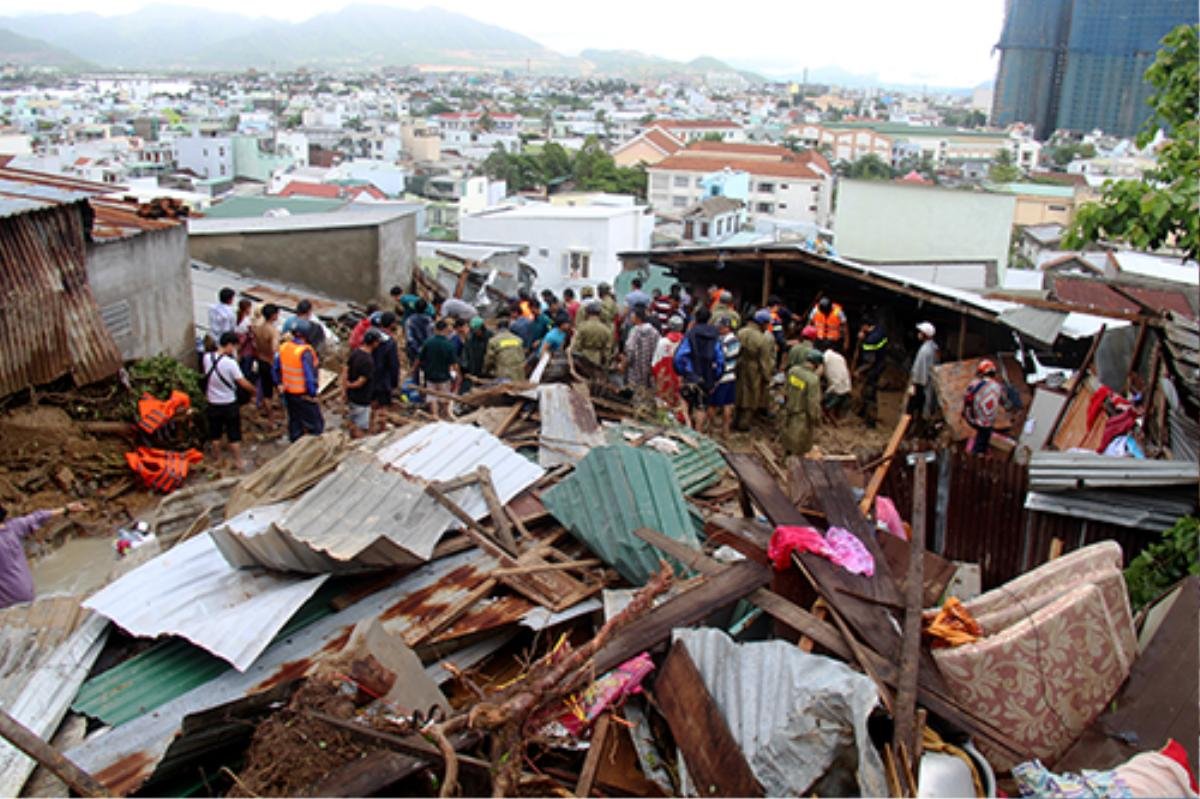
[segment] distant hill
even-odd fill
[[[585,62],[586,71],[634,79],[660,79],[678,76],[694,76],[712,73],[724,73],[740,75],[751,83],[763,83],[766,79],[755,73],[739,70],[713,57],[703,56],[688,62],[680,62],[632,50],[611,50],[589,49],[580,53],[580,59]]]
[[[0,27],[0,64],[12,64],[28,67],[51,67],[66,71],[74,71],[84,69],[90,66],[86,61],[67,51],[36,38],[21,35]]]

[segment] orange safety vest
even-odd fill
[[[780,331],[782,327],[782,318],[777,309],[770,309],[771,317],[771,323],[767,331],[773,333]]]
[[[844,317],[842,307],[835,303],[828,314],[824,313],[819,308],[814,310],[811,319],[813,325],[817,331],[817,340],[838,340],[842,339],[841,328]]]
[[[190,399],[186,393],[178,390],[173,390],[167,400],[160,400],[147,392],[142,395],[138,402],[138,427],[147,434],[153,434],[164,425],[171,421],[178,410],[190,408]]]
[[[145,447],[139,447],[136,451],[124,453],[127,462],[147,488],[164,493],[168,493],[180,487],[187,477],[189,465],[199,463],[202,459],[202,453],[194,449],[189,449],[182,453]]]
[[[519,310],[522,317],[531,320],[535,319],[535,314],[533,310],[532,305],[529,301],[522,300],[519,305]]]
[[[712,311],[720,304],[720,298],[723,290],[718,288],[711,291],[709,295],[709,310]]]
[[[284,393],[291,394],[308,394],[304,375],[303,358],[305,352],[312,353],[314,369],[318,365],[316,351],[309,344],[299,344],[293,341],[289,341],[280,345],[278,355],[280,360],[281,382],[281,388]]]

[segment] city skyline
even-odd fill
[[[813,71],[832,67],[850,74],[875,76],[879,83],[958,87],[971,87],[994,80],[997,62],[991,50],[999,36],[1003,18],[1003,0],[986,0],[974,4],[969,19],[953,0],[929,0],[907,5],[878,0],[863,0],[850,6],[770,2],[757,5],[757,12],[722,15],[706,9],[681,19],[676,9],[618,0],[605,4],[609,13],[581,24],[578,18],[562,14],[561,5],[539,0],[498,4],[480,0],[384,0],[373,4],[404,8],[437,7],[519,33],[562,55],[574,56],[584,49],[633,50],[682,62],[706,55],[770,77],[799,77],[806,68]],[[345,7],[349,3],[324,0],[261,0],[250,15],[238,0],[209,0],[203,7],[213,11],[300,21]],[[85,0],[58,0],[37,4],[20,0],[8,10],[10,14],[95,13],[111,17],[147,8],[144,0],[113,0],[100,9]],[[169,2],[156,5],[197,7],[195,2]],[[795,26],[775,23],[780,20],[795,20]]]

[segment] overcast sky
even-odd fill
[[[958,86],[969,86],[994,79],[995,63],[990,51],[1000,35],[1004,0],[822,0],[762,0],[746,3],[674,3],[622,0],[583,3],[569,0],[373,0],[378,3],[413,8],[434,5],[521,33],[562,54],[575,55],[584,48],[633,49],[682,61],[708,54],[768,74],[800,73],[805,67],[835,66],[859,74],[877,74],[884,82]],[[345,0],[205,0],[191,4],[220,10],[298,20],[345,6]],[[144,0],[2,0],[6,13],[89,11],[108,15],[130,12],[148,5]]]

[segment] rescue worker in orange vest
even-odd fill
[[[841,306],[832,302],[829,297],[822,297],[810,314],[809,323],[817,329],[817,346],[821,351],[840,345],[843,353],[849,352],[850,341],[849,334],[849,328],[846,316]]]
[[[305,434],[320,435],[324,429],[324,419],[317,400],[318,388],[318,360],[316,352],[308,342],[310,330],[308,321],[300,320],[291,331],[292,338],[280,346],[275,358],[273,369],[274,377],[283,397],[288,419],[288,439],[293,442]]]
[[[518,294],[517,314],[522,317],[531,320],[535,319],[540,309],[530,295],[528,291],[521,289]]]

